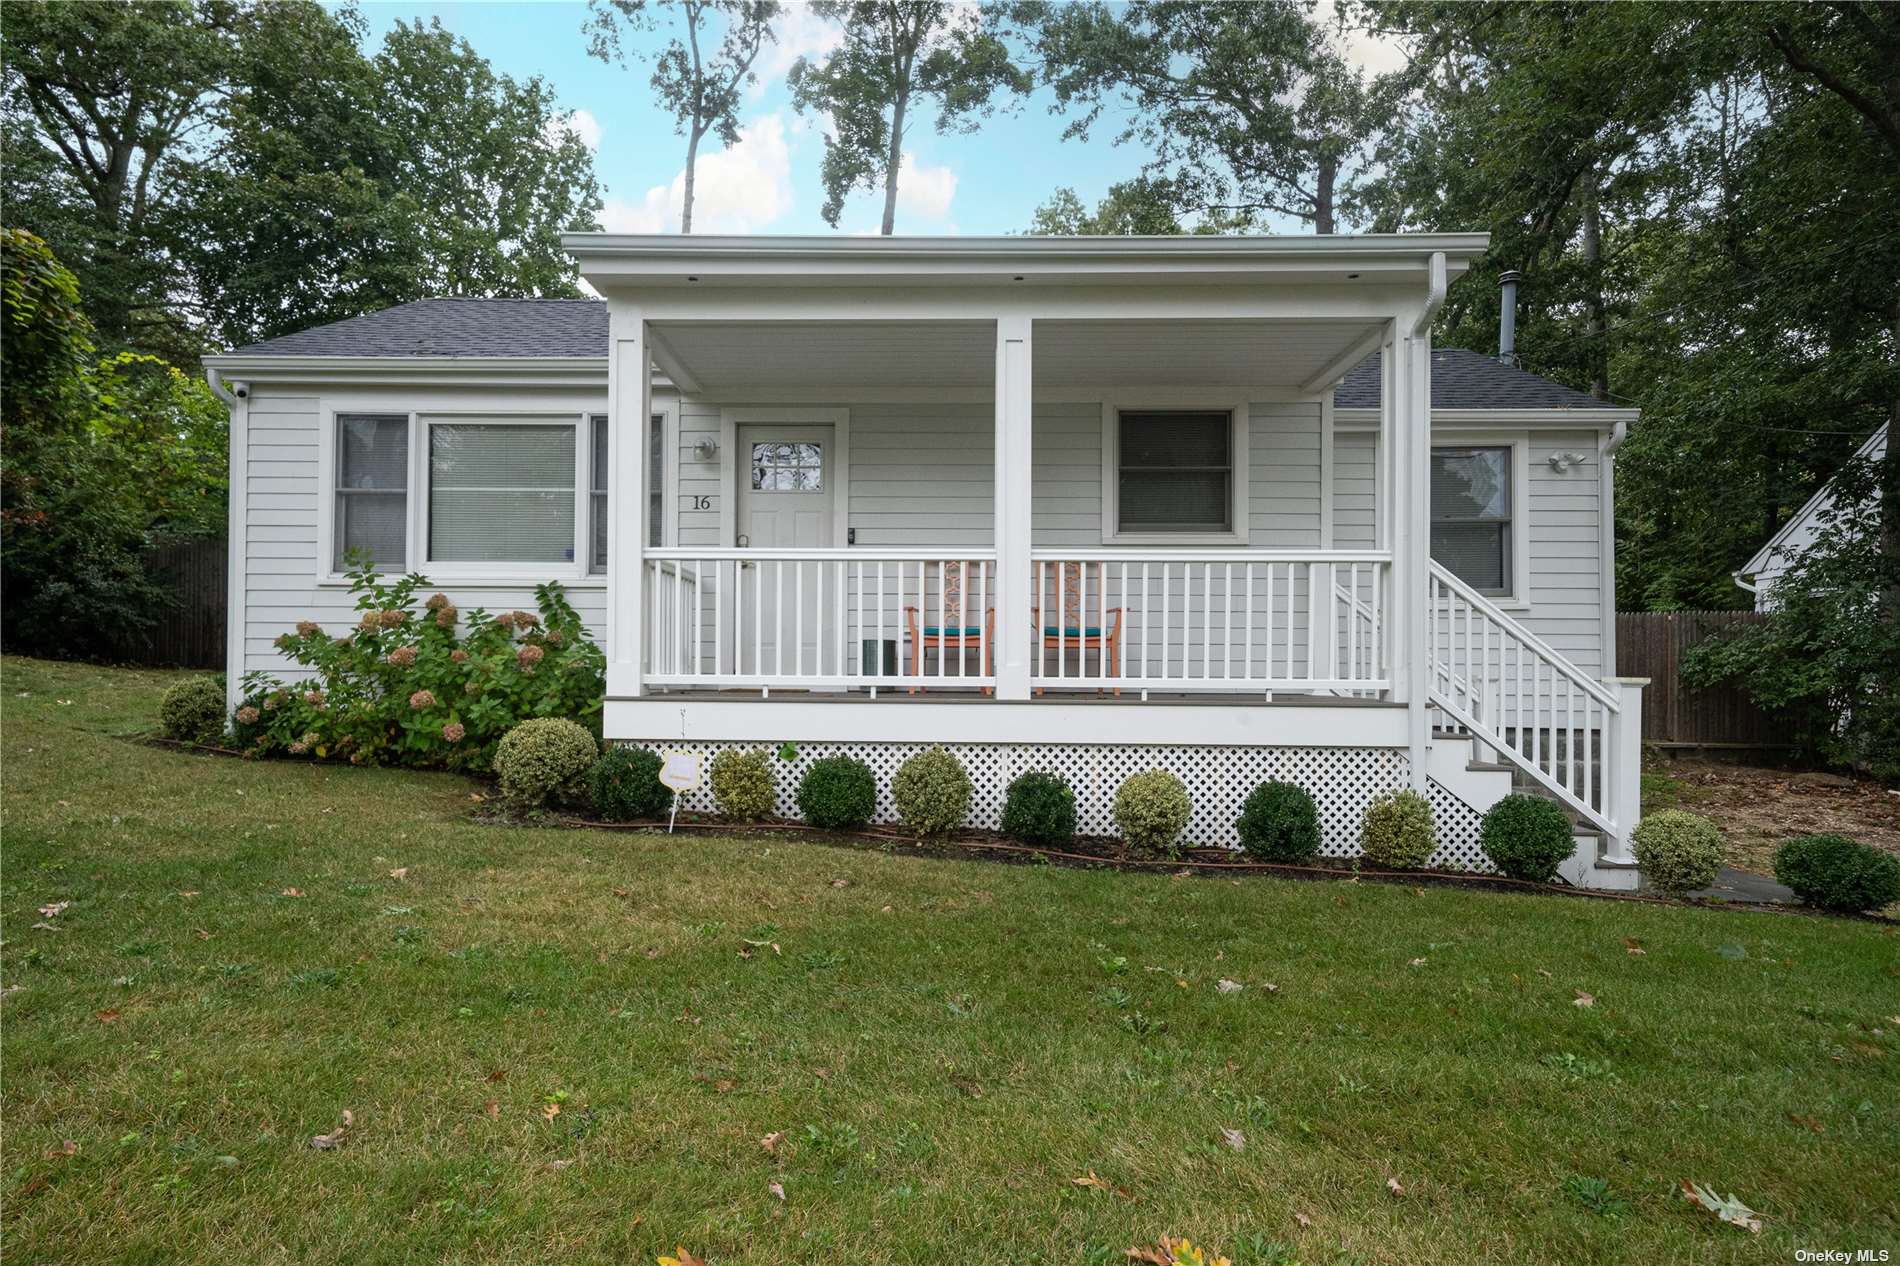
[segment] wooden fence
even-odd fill
[[[1617,675],[1651,679],[1643,695],[1642,733],[1645,744],[1693,747],[1789,748],[1788,723],[1761,710],[1733,685],[1697,689],[1682,681],[1680,667],[1686,650],[1722,630],[1761,622],[1767,617],[1752,611],[1618,613],[1617,620]]]
[[[162,615],[149,643],[133,660],[147,666],[170,666],[221,670],[225,669],[227,582],[227,546],[223,537],[179,542],[154,549],[145,558],[152,576],[170,587],[179,603]]]

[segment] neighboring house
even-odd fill
[[[1743,567],[1734,573],[1735,584],[1754,595],[1755,610],[1764,612],[1773,606],[1773,591],[1783,575],[1814,542],[1834,510],[1836,499],[1836,480],[1831,479],[1819,489]],[[1877,464],[1884,459],[1889,429],[1883,424],[1855,454],[1852,464]],[[1879,491],[1877,487],[1872,495],[1878,499]]]
[[[1631,887],[1627,839],[1637,819],[1638,687],[1605,679],[1613,665],[1612,453],[1634,414],[1469,351],[1430,351],[1428,329],[1449,282],[1486,248],[1484,235],[1122,238],[750,238],[576,234],[565,241],[603,301],[444,300],[414,303],[207,358],[213,383],[232,400],[231,672],[286,669],[271,643],[301,618],[341,631],[353,623],[342,553],[361,547],[391,572],[420,571],[465,609],[529,606],[534,583],[558,578],[607,650],[606,737],[693,751],[796,744],[781,792],[810,758],[848,751],[888,776],[906,754],[936,743],[956,750],[976,779],[975,823],[994,826],[1007,780],[1032,767],[1062,771],[1077,788],[1083,831],[1106,831],[1112,790],[1130,771],[1166,765],[1191,786],[1197,839],[1231,839],[1239,802],[1267,776],[1301,782],[1320,802],[1327,853],[1355,852],[1359,814],[1379,790],[1412,785],[1437,804],[1443,863],[1482,866],[1477,818],[1516,782],[1563,802],[1580,824],[1576,880]]]

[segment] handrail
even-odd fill
[[[878,561],[930,562],[950,561],[995,562],[997,553],[990,547],[951,547],[936,549],[891,548],[853,546],[816,548],[688,547],[647,548],[642,551],[642,560],[657,562],[688,561]]]
[[[1492,600],[1477,592],[1434,560],[1430,565],[1432,578],[1446,585],[1552,665],[1554,671],[1559,672],[1614,713],[1620,709],[1620,701],[1602,685],[1587,676],[1564,656],[1495,604]]]
[[[1140,549],[1043,547],[1032,548],[1030,560],[1054,562],[1211,562],[1234,563],[1249,562],[1272,563],[1389,563],[1393,558],[1389,551],[1367,550],[1345,550],[1253,549],[1242,547],[1184,545],[1179,547],[1144,547]]]

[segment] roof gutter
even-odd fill
[[[215,368],[207,368],[205,372],[208,386],[215,396],[228,407],[234,407],[239,403],[239,398],[225,386],[225,381],[221,372]]]

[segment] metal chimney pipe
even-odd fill
[[[1523,275],[1519,270],[1508,270],[1500,274],[1498,281],[1501,292],[1500,327],[1498,359],[1505,365],[1517,368],[1518,360],[1515,350],[1515,336],[1517,293],[1517,286]]]

